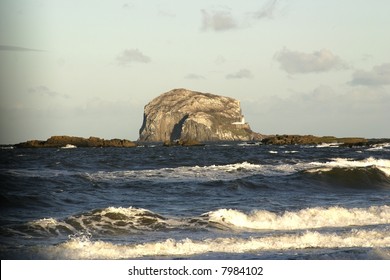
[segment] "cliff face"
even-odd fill
[[[140,133],[139,141],[166,141],[185,140],[207,141],[230,140],[253,140],[261,136],[251,131],[250,127],[244,120],[241,110],[239,101],[232,98],[205,93],[196,92],[184,89],[175,89],[157,97],[145,106],[144,113],[144,118]]]

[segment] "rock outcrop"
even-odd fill
[[[273,145],[306,145],[329,144],[339,144],[343,146],[354,146],[369,145],[368,140],[363,138],[351,137],[339,138],[332,136],[324,136],[318,137],[320,136],[306,135],[278,135],[266,137],[260,141],[264,144]]]
[[[123,139],[115,139],[107,140],[95,137],[84,138],[80,137],[68,136],[53,136],[45,141],[35,140],[31,140],[26,142],[20,143],[15,145],[15,147],[20,148],[57,148],[68,147],[71,145],[77,147],[135,147],[136,145],[135,143],[129,140]]]
[[[253,132],[244,120],[241,110],[239,101],[235,99],[207,93],[196,92],[184,89],[175,89],[157,97],[145,106],[143,123],[140,132],[139,141],[154,141],[158,142],[187,141],[217,141],[221,140],[232,141],[237,140],[244,141],[261,139],[261,135]]]

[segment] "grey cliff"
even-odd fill
[[[238,100],[232,98],[206,93],[197,92],[184,89],[174,89],[155,98],[145,106],[143,123],[140,129],[140,134],[139,141],[187,141],[191,140],[198,141],[218,141],[222,140],[233,141],[237,140],[244,141],[260,139],[261,135],[253,132],[245,121],[241,111],[240,104]]]

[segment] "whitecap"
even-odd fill
[[[335,158],[328,162],[324,163],[315,162],[309,163],[313,166],[319,166],[320,168],[324,167],[325,168],[332,168],[336,167],[343,168],[352,168],[371,167],[375,167],[377,168],[383,172],[388,176],[390,176],[390,160],[382,159],[377,159],[373,157],[369,157],[369,158],[361,160],[355,160],[348,158]]]
[[[287,211],[281,214],[277,214],[266,210],[255,210],[249,213],[245,213],[234,209],[221,209],[203,214],[211,222],[235,229],[273,230],[287,230],[308,229],[328,227],[336,227],[359,226],[383,224],[390,224],[390,206],[373,206],[368,208],[353,208],[349,209],[341,207],[331,207],[327,208],[317,207],[304,209],[297,211]]]
[[[60,148],[63,149],[70,149],[77,148],[77,146],[71,144],[67,144],[64,146]]]
[[[316,248],[349,248],[353,247],[364,248],[385,248],[390,246],[390,235],[388,231],[370,230],[356,230],[354,229],[340,234],[334,233],[322,233],[315,231],[307,231],[302,233],[280,234],[270,236],[242,238],[232,237],[224,237],[212,239],[196,240],[188,238],[180,240],[170,239],[154,242],[149,242],[138,244],[116,244],[105,241],[94,241],[83,238],[73,238],[66,242],[55,246],[40,248],[41,254],[48,259],[124,259],[146,257],[177,256],[189,256],[215,252],[220,253],[233,253],[260,252],[274,250],[282,251],[307,249]]]
[[[320,148],[329,148],[334,147],[338,147],[343,143],[323,143],[319,144],[315,147]]]

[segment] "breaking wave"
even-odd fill
[[[336,227],[357,226],[381,224],[386,224],[390,223],[390,206],[373,206],[369,208],[355,208],[349,209],[341,207],[333,207],[325,208],[319,207],[303,209],[295,212],[287,211],[281,214],[278,214],[264,210],[255,210],[248,214],[242,212],[237,210],[229,209],[221,209],[203,214],[208,217],[209,221],[231,228],[240,229],[273,230],[285,230],[308,229],[327,227]]]
[[[335,227],[334,228],[353,226],[386,225],[390,223],[390,206],[372,206],[368,208],[352,208],[334,207],[324,208],[320,207],[308,208],[297,211],[287,211],[283,213],[275,213],[264,210],[255,210],[248,213],[232,209],[220,209],[208,212],[196,217],[167,217],[142,208],[134,208],[110,207],[103,209],[99,209],[66,218],[62,220],[51,218],[40,219],[15,228],[13,232],[20,235],[41,236],[64,236],[87,233],[95,237],[118,235],[128,235],[153,231],[184,230],[209,230],[217,228],[221,230],[251,230],[267,231],[282,230],[302,230]]]
[[[312,166],[317,166],[319,167],[308,170],[308,172],[327,171],[331,168],[367,168],[372,167],[370,168],[375,168],[383,172],[386,176],[390,176],[390,160],[382,159],[376,159],[372,157],[362,160],[354,160],[343,158],[336,158],[331,161],[323,163],[315,162],[311,163]]]
[[[319,166],[310,169],[304,170],[304,177],[319,183],[325,183],[334,187],[340,187],[338,186],[360,189],[383,188],[390,188],[390,160],[377,159],[371,158],[359,161],[350,160],[341,158],[337,158],[332,161],[324,163],[312,163],[313,166]]]
[[[194,240],[188,238],[181,240],[168,239],[163,241],[142,243],[140,244],[114,244],[110,242],[98,241],[93,241],[87,238],[74,238],[66,242],[61,244],[40,249],[43,256],[49,259],[122,259],[146,257],[179,256],[190,256],[209,253],[258,253],[271,250],[285,251],[301,249],[340,248],[374,248],[382,253],[382,258],[387,258],[390,244],[390,236],[387,231],[369,230],[356,230],[354,229],[341,234],[329,233],[322,233],[315,231],[309,231],[301,233],[285,234],[261,237],[239,238],[227,238],[223,237],[214,239]]]
[[[57,236],[61,235],[65,236],[73,234],[86,233],[96,236],[107,235],[116,235],[125,234],[123,235],[148,231],[162,230],[176,227],[180,227],[180,220],[169,219],[145,209],[131,207],[127,208],[117,207],[109,207],[104,209],[97,209],[92,211],[69,217],[63,220],[51,218],[45,218],[30,222],[23,226],[18,228],[19,234],[29,234],[33,236]]]

